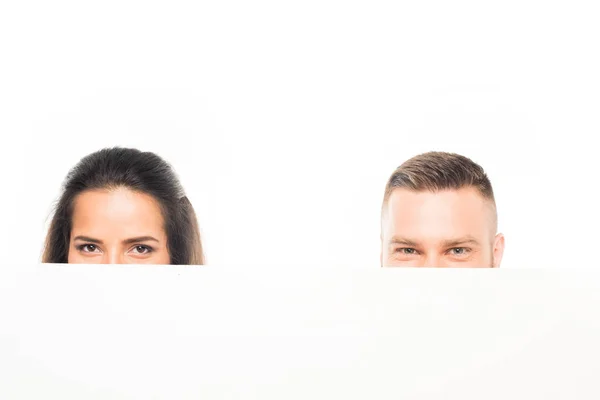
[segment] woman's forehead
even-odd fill
[[[128,235],[136,232],[149,231],[159,232],[163,230],[164,220],[158,202],[149,195],[127,189],[122,188],[114,190],[97,190],[82,192],[75,200],[72,221],[73,231],[81,229],[98,231],[100,234],[104,231],[121,232]]]

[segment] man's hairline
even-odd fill
[[[476,192],[479,197],[492,206],[492,209],[494,217],[494,223],[495,227],[494,231],[494,235],[497,234],[498,228],[498,222],[496,202],[494,197],[490,198],[482,194],[480,190],[474,185],[467,184],[457,188],[441,188],[443,189],[429,188],[416,189],[409,187],[403,186],[387,188],[381,208],[380,224],[381,226],[381,234],[383,237],[383,224],[384,218],[387,214],[387,206],[392,195],[395,191],[402,190],[414,193],[424,193],[428,192],[434,194],[445,192],[457,192],[463,190],[472,190]]]
[[[434,194],[446,192],[457,192],[465,190],[470,190],[476,192],[483,200],[487,201],[492,204],[495,209],[496,205],[495,197],[493,195],[492,197],[486,196],[478,189],[476,185],[466,184],[457,188],[452,187],[442,188],[428,188],[428,187],[416,189],[408,186],[404,186],[386,187],[386,189],[382,205],[382,209],[386,206],[389,200],[393,193],[399,190],[403,190],[408,192],[417,193],[424,193],[428,192]]]

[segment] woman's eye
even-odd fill
[[[147,254],[151,252],[152,252],[153,249],[148,246],[142,245],[138,245],[133,248],[134,252],[140,254]]]
[[[80,251],[82,251],[86,253],[92,253],[96,251],[98,249],[96,245],[90,244],[86,244],[78,246]]]

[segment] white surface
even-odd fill
[[[540,1],[476,2],[320,1],[286,2],[262,1],[164,2],[117,1],[97,3],[63,1],[4,1],[0,7],[0,166],[2,193],[0,200],[0,250],[5,264],[37,262],[48,216],[65,174],[81,157],[104,146],[124,145],[158,152],[176,167],[198,212],[209,264],[229,264],[301,266],[379,266],[379,207],[386,180],[395,167],[409,157],[427,150],[459,151],[480,163],[488,171],[497,194],[501,229],[508,239],[503,268],[572,267],[588,263],[597,240],[598,200],[595,195],[598,123],[600,66],[596,40],[600,32],[592,2],[550,3]]]
[[[600,395],[597,379],[600,364],[599,334],[600,276],[597,270],[531,269],[520,270],[344,269],[286,271],[278,268],[216,267],[139,267],[22,265],[0,270],[0,398],[121,399],[232,398],[281,399],[332,398],[393,399],[597,399]]]

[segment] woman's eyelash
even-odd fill
[[[138,250],[139,248],[144,249],[144,251],[139,253],[145,254],[150,253],[154,251],[154,248],[150,246],[146,245],[134,245],[132,249]]]
[[[88,248],[93,248],[93,250],[86,252],[92,252],[97,249],[97,246],[93,244],[82,244],[75,247],[80,251],[85,251],[87,247]]]

